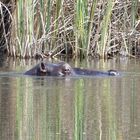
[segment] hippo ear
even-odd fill
[[[44,62],[41,62],[39,66],[41,72],[46,73],[46,68]]]

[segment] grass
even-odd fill
[[[38,56],[43,57],[63,55],[67,56],[78,57],[85,57],[87,56],[103,58],[113,57],[119,54],[123,54],[128,55],[132,53],[132,49],[137,51],[137,46],[132,44],[138,44],[138,37],[140,33],[136,26],[139,20],[139,6],[140,2],[137,0],[120,1],[108,0],[110,1],[96,0],[93,1],[89,0],[78,0],[74,1],[68,0],[56,0],[58,1],[50,0],[40,0],[36,1],[30,0],[20,0],[16,1],[16,5],[12,0],[10,0],[5,3],[0,2],[0,16],[1,14],[0,33],[1,38],[0,42],[1,48],[5,48],[8,52],[9,56],[24,58],[30,58]]]

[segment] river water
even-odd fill
[[[109,69],[116,69],[121,72],[121,76],[115,77],[102,76],[90,77],[68,77],[64,78],[54,77],[48,77],[24,76],[23,73],[24,72],[32,67],[39,62],[31,60],[30,61],[20,60],[13,61],[8,59],[0,61],[0,140],[136,140],[140,139],[140,66],[140,61],[135,59],[120,58],[106,61],[101,60],[91,61],[83,60],[85,61],[68,61],[72,66],[105,71]]]

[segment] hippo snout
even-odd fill
[[[119,72],[115,70],[108,70],[108,74],[111,76],[118,76],[119,74]]]

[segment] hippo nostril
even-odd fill
[[[66,72],[70,70],[69,69],[65,69]]]
[[[70,74],[70,69],[68,68],[66,69],[64,69],[64,73],[66,74]]]

